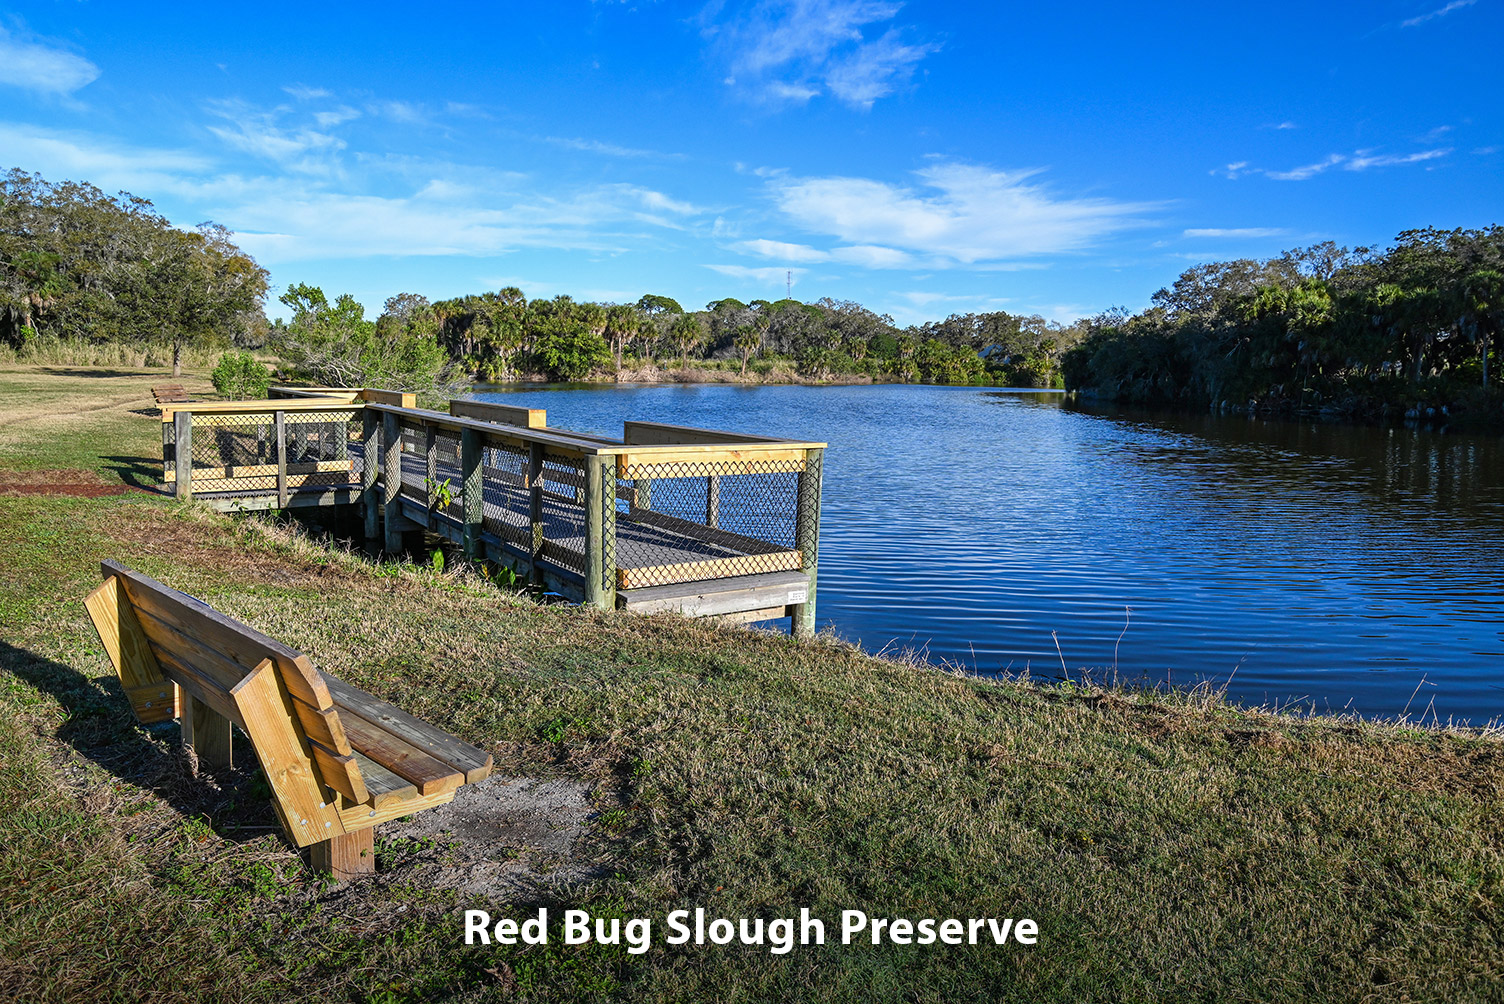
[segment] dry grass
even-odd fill
[[[467,577],[368,562],[281,524],[241,521],[139,495],[97,500],[0,496],[5,576],[0,586],[0,906],[0,991],[22,999],[431,1000],[1491,1000],[1504,984],[1504,753],[1496,740],[1469,733],[1237,709],[1207,692],[1160,695],[972,680],[913,662],[877,660],[829,639],[810,644],[668,616],[630,617],[532,603]],[[496,753],[498,773],[585,781],[605,807],[589,834],[613,874],[551,902],[615,916],[652,916],[695,905],[724,916],[783,916],[805,905],[832,922],[845,907],[898,916],[1033,916],[1042,930],[1039,949],[815,947],[777,958],[754,950],[464,949],[457,936],[463,900],[428,887],[391,847],[380,851],[391,881],[343,890],[323,889],[271,829],[255,775],[196,778],[171,729],[134,726],[78,604],[105,556],[124,561],[308,651],[317,663]],[[533,900],[476,904],[498,913],[534,911]],[[60,940],[70,948],[67,965],[48,965]]]

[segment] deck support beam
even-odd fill
[[[384,549],[387,554],[396,555],[402,552],[402,521],[398,508],[398,497],[401,486],[402,460],[402,438],[399,417],[390,413],[384,413],[382,420],[384,457],[383,461]]]
[[[798,478],[795,543],[802,560],[802,568],[809,580],[807,600],[803,603],[791,605],[791,634],[802,637],[811,637],[816,631],[816,597],[820,503],[824,449],[811,449],[806,452],[804,469]]]
[[[180,499],[189,499],[192,495],[192,412],[179,410],[174,413],[173,418],[175,441],[175,496]]]
[[[584,459],[585,475],[583,497],[585,512],[585,584],[585,603],[607,611],[615,608],[616,579],[615,568],[615,508],[616,466],[613,458],[587,455]],[[606,505],[608,485],[610,493],[610,505]]]
[[[279,410],[274,413],[274,422],[276,453],[276,489],[279,508],[288,508],[288,452],[287,447],[285,411]]]

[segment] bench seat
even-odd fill
[[[203,762],[218,766],[232,763],[231,723],[244,732],[273,792],[273,802],[287,836],[297,847],[308,847],[315,867],[345,879],[374,871],[373,831],[379,823],[451,801],[458,787],[488,777],[493,764],[491,755],[315,667],[306,656],[218,612],[201,601],[109,560],[101,565],[104,581],[84,601],[138,719],[145,723],[181,720],[184,736]]]

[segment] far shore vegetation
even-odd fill
[[[142,197],[106,194],[86,182],[55,183],[15,168],[0,183],[0,361],[101,365],[211,364],[228,351],[255,353],[277,365],[276,380],[327,385],[380,386],[417,392],[431,404],[473,382],[560,381],[800,383],[890,382],[1070,389],[1092,398],[1142,405],[1379,420],[1422,417],[1504,427],[1504,395],[1498,370],[1504,324],[1504,228],[1405,231],[1388,249],[1340,247],[1328,241],[1262,261],[1244,259],[1198,265],[1152,296],[1152,307],[1137,314],[1119,309],[1066,324],[1004,311],[964,314],[906,327],[856,302],[718,299],[697,309],[655,292],[621,304],[577,301],[567,295],[530,299],[515,287],[434,301],[419,293],[397,293],[374,320],[352,296],[294,283],[277,298],[291,319],[267,320],[267,273],[234,244],[230,231],[207,222],[191,233],[174,228]],[[260,377],[236,358],[240,376],[225,386],[258,386]]]
[[[170,377],[170,354],[153,366],[0,364],[0,809],[0,999],[23,1001],[261,1002],[936,1001],[1497,1001],[1504,976],[1504,760],[1498,732],[1240,708],[1210,690],[1132,691],[1100,686],[1075,667],[1069,683],[976,679],[908,658],[878,659],[826,636],[808,642],[676,616],[610,614],[504,589],[464,562],[379,562],[291,520],[229,516],[145,490],[161,478],[159,427],[149,387]],[[105,557],[143,571],[308,652],[317,664],[494,753],[497,778],[545,780],[582,793],[580,834],[552,852],[526,837],[499,837],[483,850],[513,878],[464,889],[448,878],[478,838],[378,836],[376,880],[338,888],[319,878],[283,839],[254,764],[216,773],[200,767],[173,726],[138,726],[81,607]],[[562,946],[467,947],[461,941],[465,908],[523,919],[545,906],[625,919],[703,907],[711,917],[838,916],[848,908],[883,917],[1030,917],[1040,926],[1036,948],[827,946],[774,955],[760,948]],[[186,366],[179,380],[195,395],[211,390],[207,366]]]

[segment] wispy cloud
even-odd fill
[[[19,36],[0,26],[0,83],[46,94],[70,95],[98,78],[100,69],[88,59],[41,39]]]
[[[645,149],[626,147],[611,143],[592,139],[545,136],[543,141],[563,148],[621,158],[638,159],[682,159],[683,154],[663,153]]]
[[[346,141],[332,134],[307,126],[283,127],[282,122],[287,115],[286,108],[260,109],[238,100],[221,100],[208,103],[207,110],[227,124],[208,126],[209,131],[233,148],[304,173],[332,173],[336,168],[331,156],[346,148]]]
[[[706,264],[702,267],[730,277],[770,285],[783,285],[791,272],[794,280],[807,273],[807,269],[802,268],[764,267],[751,267],[733,264]]]
[[[1452,152],[1451,148],[1441,148],[1417,152],[1405,155],[1376,155],[1368,151],[1360,151],[1346,161],[1343,166],[1346,171],[1361,171],[1376,167],[1394,166],[1418,163],[1437,159],[1445,156]]]
[[[1232,180],[1249,175],[1259,175],[1278,181],[1304,181],[1339,167],[1344,171],[1359,172],[1378,167],[1400,166],[1426,162],[1445,157],[1452,152],[1452,148],[1446,147],[1413,152],[1408,154],[1379,154],[1371,150],[1359,150],[1349,154],[1333,153],[1318,161],[1283,170],[1256,167],[1245,161],[1230,163],[1221,168],[1212,169],[1209,174],[1220,175]]]
[[[1472,6],[1477,0],[1453,0],[1442,7],[1401,22],[1401,27],[1415,27],[1434,19],[1442,17],[1457,10]]]
[[[770,189],[776,205],[802,229],[835,237],[844,245],[826,252],[831,260],[847,260],[870,267],[970,265],[1082,249],[1115,232],[1142,224],[1142,215],[1158,208],[1158,204],[1060,196],[1031,180],[1038,170],[1004,171],[976,165],[939,163],[914,172],[921,184],[913,188],[859,177],[773,178]]]
[[[748,8],[744,6],[725,20],[708,23],[705,33],[716,38],[731,70],[725,82],[753,97],[777,103],[804,103],[826,92],[852,107],[866,109],[905,85],[922,59],[941,48],[938,43],[905,39],[905,27],[872,30],[892,21],[904,5],[884,0],[764,0]]]
[[[1183,236],[1189,238],[1262,238],[1288,235],[1288,231],[1283,228],[1192,228],[1184,230]]]
[[[307,101],[332,98],[334,93],[326,89],[313,87],[301,84],[285,85],[281,90],[298,100]]]

